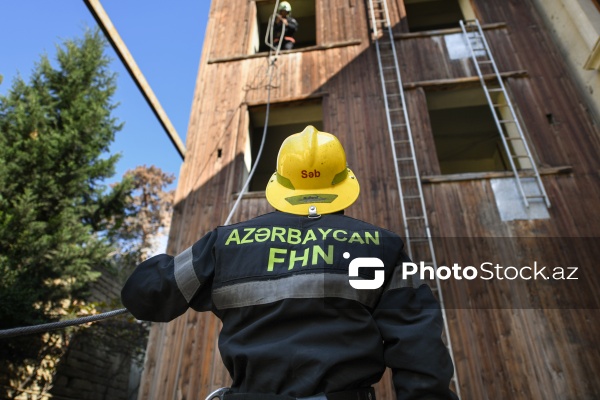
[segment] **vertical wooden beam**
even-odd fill
[[[168,117],[129,51],[102,6],[99,0],[84,0],[86,5],[130,74],[139,89],[172,142],[183,160],[186,152],[185,147]]]

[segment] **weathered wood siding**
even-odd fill
[[[526,1],[499,2],[472,0],[474,10],[484,27],[501,72],[507,74],[506,84],[521,117],[540,167],[572,167],[569,173],[542,176],[552,204],[549,220],[503,222],[500,218],[489,179],[425,180],[424,189],[439,264],[515,261],[526,265],[537,260],[551,266],[580,267],[578,282],[448,281],[442,283],[463,399],[590,399],[600,397],[600,360],[598,274],[593,267],[600,254],[596,242],[600,234],[599,135],[535,9]],[[366,2],[361,0],[316,1],[317,46],[313,49],[282,54],[276,62],[277,86],[271,90],[271,101],[278,102],[317,97],[322,98],[325,130],[338,136],[346,148],[348,161],[361,182],[361,196],[347,213],[402,234],[401,216],[374,49],[368,34]],[[243,156],[249,121],[247,106],[266,103],[265,83],[258,79],[267,69],[267,57],[245,55],[251,41],[247,36],[256,12],[253,0],[213,0],[187,136],[187,157],[181,169],[168,251],[178,253],[225,220],[242,185]],[[217,351],[218,321],[213,315],[190,312],[168,324],[155,324],[151,333],[140,398],[202,399],[211,390],[230,383]],[[440,174],[425,99],[425,88],[442,89],[463,84],[475,75],[469,60],[449,60],[442,34],[422,35],[406,34],[402,1],[388,0],[390,7],[421,176]],[[260,193],[243,199],[233,221],[243,220],[272,210]],[[379,399],[393,399],[388,374],[378,389]]]

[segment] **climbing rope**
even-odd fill
[[[285,25],[282,29],[280,39],[276,47],[273,44],[273,28],[278,9],[279,0],[277,0],[275,6],[273,14],[269,20],[265,42],[270,49],[269,54],[269,60],[267,72],[268,80],[266,88],[267,88],[267,99],[264,126],[261,142],[257,156],[243,187],[238,196],[224,224],[225,225],[229,225],[234,214],[241,200],[249,185],[259,163],[266,140],[270,109],[271,84],[273,77],[273,71],[277,58],[279,55],[285,31]]]
[[[8,338],[30,334],[45,332],[82,324],[96,322],[105,319],[111,318],[129,312],[125,307],[121,309],[115,310],[95,315],[77,318],[75,319],[37,325],[0,330],[0,339]]]
[[[279,0],[277,0],[275,4],[274,11],[269,19],[266,33],[265,38],[265,44],[272,50],[276,52],[276,56],[278,55],[284,38],[285,29],[285,25],[283,25],[279,40],[277,46],[274,46],[273,38],[274,30],[274,26],[278,12]]]
[[[264,144],[266,143],[267,132],[268,122],[270,110],[270,97],[272,77],[273,77],[272,70],[274,63],[276,59],[269,62],[268,70],[267,97],[267,101],[265,119],[263,132],[261,142],[254,165],[252,167],[242,189],[239,193],[235,203],[230,212],[224,224],[225,225],[229,225],[232,218],[243,196],[247,189],[256,170],[264,148]]]

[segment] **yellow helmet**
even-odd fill
[[[318,214],[327,214],[342,210],[354,203],[358,197],[360,190],[359,184],[353,172],[347,167],[345,152],[339,140],[331,134],[319,131],[312,126],[308,126],[300,133],[294,134],[285,139],[279,151],[277,161],[277,170],[271,177],[266,188],[266,198],[273,207],[281,211],[299,215],[308,215],[310,206],[315,206]]]

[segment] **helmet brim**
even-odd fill
[[[360,186],[353,172],[348,167],[348,176],[342,182],[325,189],[293,189],[283,186],[278,182],[276,172],[271,176],[266,188],[266,197],[268,202],[277,210],[298,215],[309,215],[308,208],[315,205],[318,214],[328,214],[343,210],[353,204],[358,198],[360,191]]]

